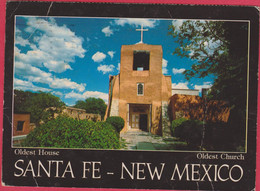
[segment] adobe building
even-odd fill
[[[114,76],[110,76],[109,81],[109,101],[105,118],[111,116],[119,116],[123,118],[125,122],[125,125],[122,132],[132,129],[138,129],[150,132],[154,134],[163,135],[163,129],[162,125],[165,120],[168,124],[168,114],[167,116],[168,101],[171,96],[171,76],[166,76],[162,74],[162,60],[163,53],[161,45],[151,45],[143,43],[142,41],[133,45],[123,45],[121,48],[121,52],[120,73]]]
[[[83,120],[85,119],[93,121],[101,121],[101,115],[99,114],[86,113],[86,110],[85,109],[81,109],[72,107],[64,107],[62,111],[61,110],[61,114],[62,114],[66,115],[75,119]],[[54,116],[54,118],[58,117],[60,114],[55,113]]]
[[[30,124],[30,113],[14,113],[13,118],[13,136],[17,136],[26,135],[30,133],[33,129],[33,125]]]
[[[109,77],[109,98],[105,118],[112,116],[119,116],[123,118],[125,122],[125,126],[121,132],[125,132],[129,130],[141,130],[150,132],[154,134],[165,136],[171,136],[170,121],[182,117],[192,119],[205,120],[204,109],[204,98],[199,97],[199,90],[185,89],[176,89],[172,87],[171,76],[166,76],[162,74],[162,67],[163,53],[161,45],[152,45],[143,43],[142,36],[142,32],[146,30],[141,27],[141,40],[139,43],[131,45],[122,45],[121,52],[120,73],[117,75]],[[230,110],[228,104],[222,101],[212,101],[207,104],[207,121],[218,121],[227,122]]]
[[[12,135],[13,146],[21,146],[21,143],[32,130],[36,127],[34,123],[30,123],[30,113],[14,113],[13,116],[13,124],[12,128],[13,128],[12,132],[13,136]]]
[[[209,122],[220,122],[227,123],[230,115],[230,108],[229,103],[221,100],[207,100],[203,98],[204,95],[202,93],[202,97],[198,96],[194,95],[174,94],[170,99],[170,112],[171,114],[170,119],[172,120],[180,118],[184,118],[204,121]]]

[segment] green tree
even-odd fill
[[[77,108],[81,109],[85,109],[86,107],[86,102],[82,100],[78,100],[75,105],[74,107]]]
[[[169,34],[173,36],[175,40],[179,45],[174,51],[173,54],[191,59],[195,62],[190,69],[184,71],[183,73],[188,80],[193,77],[202,78],[211,74],[215,76],[214,82],[208,97],[210,99],[215,99],[228,101],[231,107],[230,124],[230,128],[234,128],[234,141],[239,139],[240,145],[244,144],[245,134],[245,120],[246,104],[247,80],[248,34],[248,23],[244,22],[233,22],[211,21],[196,21],[186,20],[176,25],[174,24],[169,26]]]
[[[55,96],[50,93],[40,92],[35,93],[29,92],[24,92],[20,90],[15,90],[14,94],[14,104],[15,112],[29,112],[31,115],[31,122],[36,123],[38,126],[41,121],[45,122],[53,118],[55,113],[60,113],[65,105],[59,98]]]
[[[27,106],[25,105],[26,101],[30,99],[31,98],[37,94],[29,91],[25,91],[25,92],[21,90],[14,90],[14,111],[15,113],[26,112],[27,110]]]
[[[105,103],[103,99],[90,97],[91,98],[88,98],[84,101],[81,100],[77,101],[75,106],[74,107],[82,109],[85,109],[87,113],[89,113],[100,114],[102,119],[103,119],[105,114],[107,105]]]
[[[173,25],[169,25],[169,34],[173,36],[175,40],[179,45],[172,53],[182,57],[186,57],[192,59],[194,63],[191,68],[184,71],[183,73],[188,80],[194,77],[202,78],[211,74],[215,76],[215,80],[211,92],[211,96],[215,99],[228,100],[232,105],[236,106],[241,105],[241,101],[245,100],[247,68],[248,32],[247,23],[243,22],[231,22],[209,21],[193,21],[187,20],[177,27]]]

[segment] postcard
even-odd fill
[[[256,151],[257,92],[259,25],[259,10],[254,7],[214,6],[198,6],[160,4],[70,3],[62,2],[7,2],[6,19],[5,79],[4,89],[3,134],[3,169],[2,184],[6,186],[102,188],[155,189],[201,190],[253,190],[255,186]]]

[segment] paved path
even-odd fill
[[[176,150],[176,144],[173,137],[164,138],[160,136],[151,134],[152,133],[142,131],[140,130],[130,130],[126,132],[120,134],[120,136],[124,141],[125,139],[126,146],[126,150]]]

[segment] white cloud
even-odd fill
[[[31,17],[29,17],[27,21],[28,28],[27,26],[24,31],[31,33],[28,39],[23,39],[20,35],[21,32],[15,34],[16,44],[20,44],[21,46],[30,45],[31,49],[22,54],[18,48],[15,49],[15,61],[22,62],[35,66],[42,67],[46,67],[50,71],[59,73],[71,69],[70,63],[75,62],[75,57],[83,58],[86,51],[82,46],[83,42],[83,38],[76,36],[66,25],[58,26],[53,18],[48,20]]]
[[[162,62],[162,67],[167,67],[168,63],[169,62],[165,59],[163,59]]]
[[[28,78],[30,76],[36,77],[40,77],[41,79],[45,81],[49,78],[50,78],[52,74],[50,73],[45,72],[42,70],[34,66],[29,65],[31,64],[26,64],[22,62],[16,62],[15,65],[15,74],[21,76],[25,78]]]
[[[162,61],[162,72],[163,74],[167,74],[168,73],[167,64],[168,66],[168,61],[164,59]]]
[[[120,73],[120,65],[122,64],[118,63],[117,69]]]
[[[71,106],[72,107],[76,104],[74,103],[70,103],[66,102],[66,104],[65,102],[66,106]]]
[[[76,93],[73,91],[65,95],[65,98],[74,98],[78,100],[81,100],[79,99],[83,100],[90,97],[100,98],[104,100],[106,104],[107,102],[108,104],[108,94],[106,93],[95,91],[86,91],[82,94]]]
[[[72,70],[71,66],[63,61],[58,61],[52,60],[46,63],[43,63],[44,66],[50,70],[48,71],[53,71],[57,73],[63,73],[61,72],[68,70],[66,69]]]
[[[192,20],[180,19],[176,19],[178,20],[173,20],[172,23],[173,27],[174,25],[177,32],[181,32],[179,31],[182,24],[186,21],[190,21]],[[196,20],[199,21],[201,23],[205,23],[205,21],[203,20]],[[195,20],[191,21],[194,22],[195,22]],[[195,28],[198,29],[200,28]]]
[[[206,51],[196,51],[197,55],[193,59],[201,60],[213,55],[216,50],[219,54],[223,54],[225,52],[225,48],[222,46],[224,42],[216,38],[212,38],[209,36],[203,36],[203,34],[199,34],[195,37],[197,38],[196,43],[191,42],[187,45],[185,47],[181,47],[181,49],[187,48],[189,51],[189,55],[190,57],[194,56],[195,52],[194,50],[203,49]],[[210,29],[208,28],[203,28],[203,26],[198,24],[201,23],[206,23],[211,21],[199,20],[196,21],[191,19],[189,24],[193,26],[197,31],[205,31],[205,33],[211,33]],[[184,22],[189,20],[175,20],[171,22],[174,27],[175,25],[175,30],[178,34],[180,32],[180,28],[183,23]],[[188,28],[186,32],[187,34],[191,34],[193,33],[192,29]]]
[[[18,44],[22,46],[30,45],[30,41],[29,43],[28,39],[24,39],[20,36],[17,35],[16,39],[15,40],[15,44]]]
[[[46,53],[40,50],[31,50],[26,52],[28,53],[21,53],[19,49],[16,46],[15,49],[15,62],[21,62],[29,64],[35,66],[41,67],[43,66],[43,62],[48,61],[49,61],[49,55]]]
[[[110,26],[108,26],[104,28],[103,27],[102,31],[105,35],[107,37],[111,36],[113,33],[113,32],[110,28]]]
[[[97,52],[92,56],[92,60],[95,62],[102,62],[106,57],[107,56],[103,53],[98,51],[99,52]]]
[[[158,20],[150,19],[145,19],[133,18],[135,19],[131,18],[132,19],[128,18],[124,18],[126,19],[117,19],[115,20],[115,24],[122,26],[126,25],[126,24],[138,26],[144,25],[142,26],[145,27],[153,28],[157,25],[159,21]]]
[[[52,91],[52,93],[61,97],[62,95],[63,97],[63,93],[58,91]]]
[[[70,30],[70,29],[65,26],[67,25],[59,26],[57,25],[55,19],[53,18],[49,18],[48,20],[36,18],[34,17],[29,17],[28,20],[27,24],[28,26],[26,29],[27,32],[29,32],[37,30],[45,32],[48,36],[59,37],[75,38],[74,37],[75,33]]]
[[[86,84],[83,83],[79,84],[75,82],[71,81],[71,79],[63,78],[54,78],[50,84],[49,84],[51,88],[64,89],[73,89],[77,90],[81,92],[85,90],[85,88]]]
[[[40,87],[33,85],[32,82],[28,81],[26,81],[16,78],[14,78],[14,89],[26,91],[30,90],[33,91],[38,91],[49,92],[51,89]]]
[[[98,71],[104,72],[102,73],[105,74],[113,71],[115,67],[114,65],[100,65],[99,67],[98,65],[98,69],[97,67]]]
[[[206,36],[204,41],[201,40],[196,43],[197,44],[192,44],[188,45],[189,49],[191,49],[189,53],[189,55],[190,57],[194,55],[196,49],[200,48],[200,46],[204,46],[202,47],[206,50],[207,54],[206,54],[203,52],[199,52],[200,55],[199,55],[197,59],[200,60],[206,57],[211,56],[213,55],[216,50],[218,50],[219,54],[221,54],[225,51],[223,50],[221,50],[223,43],[223,42],[219,40],[215,40],[211,39],[208,37],[206,39]]]
[[[32,86],[32,83],[28,81],[25,81],[20,79],[14,78],[14,85],[17,86]]]
[[[163,74],[167,74],[168,73],[168,69],[166,68],[162,68],[162,72]]]
[[[66,98],[74,98],[80,100],[81,99],[85,99],[84,95],[79,93],[75,93],[74,91],[71,92],[66,94],[65,97]]]
[[[44,71],[36,67],[32,66],[29,64],[25,64],[21,62],[16,62],[15,65],[15,75],[20,76],[24,78],[29,80],[30,83],[34,82],[38,83],[47,84],[52,88],[63,89],[70,89],[77,90],[81,92],[85,90],[85,88],[86,84],[82,83],[83,84],[79,84],[75,82],[71,81],[71,79],[63,78],[57,78],[50,73]]]
[[[186,70],[184,68],[178,69],[177,68],[173,68],[172,70],[173,74],[180,74],[184,72]]]
[[[180,28],[180,27],[183,23],[185,20],[173,20],[172,23],[173,26],[175,26],[175,28],[177,31],[178,33]]]
[[[108,55],[112,58],[111,59],[114,57],[115,51],[108,51]]]
[[[179,82],[181,83],[172,83],[172,88],[177,89],[189,89],[188,86],[188,82],[183,82],[185,83]]]
[[[20,29],[16,27],[15,29],[15,33],[21,33],[21,30]]]
[[[212,86],[212,82],[205,82],[201,85],[194,85],[194,88],[199,90],[201,93],[202,88],[211,88]]]
[[[74,62],[76,57],[84,58],[86,50],[82,48],[83,40],[81,37],[76,36],[74,32],[65,26],[67,25],[59,26],[57,25],[55,19],[51,18],[47,20],[29,17],[26,24],[29,26],[24,30],[30,33],[28,39],[23,39],[21,35],[23,31],[19,29],[16,33],[15,42],[21,46],[29,45],[31,49],[23,49],[22,52],[19,48],[15,47],[15,75],[20,78],[28,80],[24,81],[15,77],[14,82],[17,88],[29,90],[36,90],[49,91],[52,89],[38,87],[33,83],[42,84],[47,84],[49,88],[64,89],[69,89],[83,92],[85,89],[86,84],[82,83],[81,84],[74,82],[70,79],[66,78],[58,78],[48,71],[59,73],[72,69],[70,64]],[[61,95],[61,93],[57,93],[57,95]]]

